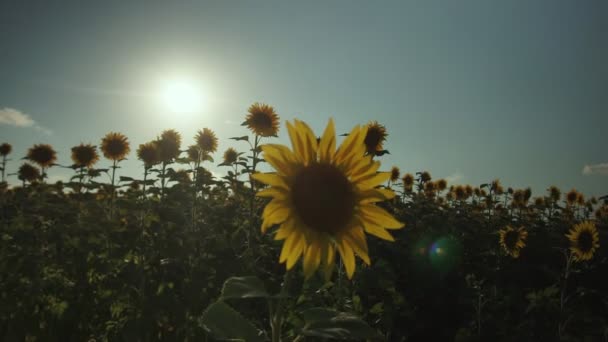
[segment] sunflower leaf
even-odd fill
[[[324,308],[312,308],[300,313],[306,323],[301,333],[303,336],[331,339],[373,339],[380,340],[383,338],[378,333],[365,322],[359,318],[351,314]]]
[[[229,139],[237,141],[249,141],[249,138],[246,134],[245,136],[237,137],[233,137],[229,138]]]
[[[253,324],[230,306],[222,301],[218,301],[210,305],[203,314],[200,321],[210,333],[220,340],[245,341],[251,341],[255,342],[264,340]]]
[[[269,296],[262,281],[258,277],[252,276],[247,276],[243,277],[232,277],[226,280],[222,289],[221,296],[222,299],[235,298],[268,298]]]

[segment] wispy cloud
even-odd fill
[[[602,163],[598,164],[590,165],[586,165],[583,167],[582,174],[585,175],[608,175],[608,163]]]
[[[27,114],[16,109],[12,108],[4,107],[6,108],[0,108],[0,125],[8,125],[18,127],[27,127],[36,129],[38,131],[47,135],[51,135],[52,131],[38,124]]]
[[[11,108],[0,108],[0,124],[3,124],[20,127],[31,127],[36,123],[32,120],[30,116],[18,110]]]
[[[456,172],[444,178],[449,183],[455,183],[461,181],[463,178],[463,174],[461,174],[460,172]]]

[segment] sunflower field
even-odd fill
[[[564,193],[555,186],[533,197],[531,189],[513,189],[494,179],[480,185],[452,184],[425,171],[402,174],[399,168],[381,165],[388,134],[384,126],[374,121],[354,127],[346,133],[337,130],[331,118],[323,132],[313,132],[305,122],[296,119],[282,127],[273,106],[256,103],[250,106],[243,124],[250,134],[231,138],[234,146],[218,154],[218,138],[212,129],[202,128],[189,146],[179,132],[167,129],[152,141],[135,146],[120,132],[109,132],[98,144],[79,144],[70,150],[73,165],[57,165],[57,153],[50,144],[34,144],[25,156],[13,156],[10,143],[1,144],[2,178],[0,189],[0,340],[5,341],[457,341],[608,341],[608,255],[606,251],[608,208],[604,198],[588,198],[574,189]],[[121,162],[132,155],[141,161],[140,177],[121,175]],[[47,176],[61,166],[74,170],[70,181],[50,183]],[[226,169],[224,177],[214,177],[208,169],[214,164]],[[273,142],[280,133],[289,138],[290,147]]]

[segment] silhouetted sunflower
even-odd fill
[[[565,236],[571,241],[570,250],[575,261],[584,261],[592,259],[596,249],[600,248],[599,241],[599,234],[596,225],[590,221],[586,221],[575,225]]]
[[[454,195],[455,199],[460,200],[466,200],[467,198],[467,194],[464,186],[460,185],[457,185],[453,190]]]
[[[412,174],[408,173],[402,177],[402,181],[404,185],[409,187],[413,186],[414,182],[414,177]]]
[[[420,175],[420,180],[423,182],[427,182],[432,180],[432,178],[429,172],[425,171],[423,171]]]
[[[400,174],[400,170],[398,167],[394,166],[391,169],[390,181],[393,182],[395,182],[399,180]]]
[[[238,157],[238,152],[233,148],[229,148],[224,152],[223,159],[223,164],[226,164],[231,165],[237,161]]]
[[[561,193],[560,189],[555,186],[551,186],[548,190],[549,190],[549,195],[552,200],[552,201],[557,202],[561,197]]]
[[[6,143],[2,143],[0,146],[0,156],[2,156],[4,157],[11,153],[12,149],[12,147],[10,144]]]
[[[26,158],[31,161],[39,165],[40,167],[45,168],[52,166],[57,159],[55,150],[48,144],[36,144],[28,150]]]
[[[205,153],[214,153],[217,149],[218,143],[218,139],[215,134],[212,130],[207,128],[203,128],[203,130],[199,130],[195,138],[198,147]]]
[[[40,172],[38,168],[35,167],[28,163],[23,163],[18,170],[18,179],[22,181],[30,182],[30,183],[37,180],[41,178]]]
[[[154,141],[143,144],[140,144],[137,151],[137,155],[138,159],[144,163],[144,168],[150,168],[160,162],[160,156],[158,147],[157,142]]]
[[[577,200],[578,196],[578,192],[574,189],[571,189],[566,195],[566,200],[569,205],[573,205]]]
[[[436,183],[436,188],[440,191],[444,191],[447,187],[447,181],[444,179],[439,179]]]
[[[374,155],[378,152],[383,150],[383,144],[388,134],[385,127],[377,122],[378,121],[374,121],[367,124],[367,134],[364,140],[365,145],[367,154]]]
[[[266,104],[261,104],[256,102],[249,107],[245,122],[242,124],[247,126],[254,134],[265,137],[277,136],[279,127],[279,118],[273,107]]]
[[[424,190],[428,193],[432,193],[436,190],[436,186],[434,182],[428,182],[424,184]]]
[[[583,194],[579,192],[580,193],[577,193],[576,203],[581,206],[585,205],[585,198]]]
[[[542,197],[536,197],[534,201],[535,205],[535,206],[540,207],[544,206],[545,202],[544,198]]]
[[[103,153],[104,157],[110,160],[117,161],[123,160],[127,156],[130,151],[130,145],[126,136],[120,133],[114,132],[109,132],[102,140],[101,149]]]
[[[509,255],[514,258],[518,258],[520,254],[521,249],[525,247],[528,234],[526,230],[522,227],[515,229],[511,226],[507,226],[499,231],[499,242],[504,251]]]
[[[274,198],[266,206],[263,212],[262,233],[275,224],[281,224],[274,238],[278,240],[285,240],[279,259],[290,270],[302,256],[305,276],[310,277],[320,266],[328,279],[333,269],[336,250],[340,254],[348,277],[352,278],[355,268],[355,253],[366,263],[370,263],[365,232],[389,241],[395,241],[386,229],[399,229],[404,225],[375,203],[391,199],[395,196],[394,191],[376,187],[390,179],[390,172],[376,173],[381,163],[372,161],[372,156],[364,157],[367,127],[355,127],[337,150],[334,123],[330,120],[318,144],[316,136],[306,123],[295,119],[294,124],[286,123],[294,151],[283,145],[267,144],[262,146],[265,160],[275,169],[277,173],[256,173],[251,177],[271,187],[258,192],[257,196]]]
[[[95,164],[99,160],[99,156],[95,146],[89,144],[85,145],[86,144],[81,144],[77,146],[71,148],[72,155],[71,153],[71,158],[74,164],[74,166],[78,167],[89,168]]]
[[[159,153],[159,162],[169,163],[180,155],[181,139],[181,135],[176,131],[172,129],[162,131],[160,138],[157,139],[156,142]]]

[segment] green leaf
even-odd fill
[[[211,334],[218,339],[222,340],[262,342],[264,340],[258,330],[254,327],[252,323],[246,319],[239,313],[221,300],[210,305],[203,314],[201,318],[201,322]]]
[[[120,182],[132,181],[135,180],[131,177],[124,176],[120,176],[119,181]]]
[[[262,281],[258,278],[254,276],[248,276],[244,277],[232,277],[226,280],[222,289],[221,297],[222,299],[235,298],[268,298],[269,296]]]
[[[349,340],[374,339],[382,340],[382,337],[378,333],[365,322],[359,318],[351,314],[345,313],[323,308],[311,308],[301,313],[306,323],[301,333],[304,336],[320,338]]]

